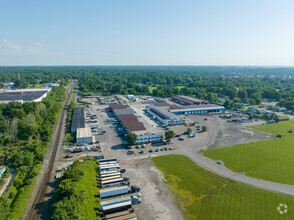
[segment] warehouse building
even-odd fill
[[[205,105],[210,103],[208,102],[207,101],[192,97],[188,96],[180,95],[178,96],[173,96],[171,99],[176,102],[181,104],[182,105]]]
[[[29,102],[41,102],[48,94],[51,90],[51,88],[49,89],[33,89],[15,90],[11,90],[1,93],[0,94],[0,103],[7,103],[13,101],[22,102],[20,103]]]
[[[213,104],[208,104],[204,105],[198,105],[180,106],[171,106],[170,110],[169,111],[174,114],[177,115],[188,115],[201,114],[210,113],[225,112],[225,107]]]
[[[91,128],[89,127],[85,127],[87,128],[77,128],[77,130],[76,139],[77,143],[90,143],[94,142],[92,141],[92,137]]]
[[[150,105],[146,108],[148,113],[154,117],[152,118],[159,120],[163,126],[174,125],[186,124],[186,118],[181,118],[170,112],[164,106],[160,107],[152,105]]]
[[[71,133],[73,133],[77,132],[77,129],[80,128],[85,128],[86,126],[85,127],[84,112],[84,108],[75,108],[73,112],[71,128]]]
[[[119,121],[122,128],[123,128],[126,133],[134,133],[137,135],[137,139],[136,144],[140,144],[152,142],[158,142],[162,141],[163,137],[163,133],[153,132],[151,130],[147,130],[143,122],[142,123],[142,119],[136,116],[136,112],[127,105],[115,104],[113,104],[109,105],[109,106],[111,110]]]

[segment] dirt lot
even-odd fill
[[[139,219],[150,220],[157,219],[168,220],[172,219],[177,220],[184,219],[181,212],[174,201],[174,197],[168,190],[165,185],[160,178],[160,174],[149,159],[134,159],[128,160],[119,161],[121,167],[126,169],[124,176],[128,176],[130,180],[130,185],[135,185],[140,187],[142,196],[141,195],[142,203],[140,204],[134,205],[135,212]]]

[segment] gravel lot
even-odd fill
[[[160,178],[160,174],[150,160],[145,158],[146,159],[136,159],[119,161],[122,168],[126,169],[124,176],[128,176],[130,180],[130,184],[138,186],[141,188],[141,195],[142,203],[133,206],[137,215],[141,219],[151,220],[155,219],[170,220],[179,220],[184,219],[181,212],[175,203],[174,198]]]

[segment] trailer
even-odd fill
[[[118,169],[120,168],[119,164],[113,164],[109,165],[104,165],[99,167],[100,170],[110,169],[112,168],[115,169],[113,168]]]
[[[119,175],[115,175],[117,176],[112,176],[100,178],[101,181],[105,181],[113,179],[121,178],[123,176]]]
[[[102,220],[137,220],[137,217],[135,213],[134,212],[122,211],[123,212],[119,212],[111,214],[106,215]]]
[[[102,159],[98,161],[99,165],[102,163],[113,162],[117,162],[117,159],[113,158],[109,158],[111,159]]]
[[[118,163],[118,161],[105,161],[107,162],[102,162],[98,163],[99,165],[112,164]]]
[[[130,196],[123,197],[122,195],[122,197],[113,199],[105,200],[101,202],[100,203],[100,211],[103,211],[104,214],[110,214],[115,212],[122,211],[129,209],[132,207],[132,202]]]
[[[105,171],[100,173],[100,176],[105,175],[107,175],[115,173],[121,173],[119,171],[115,170],[111,170],[109,171]]]
[[[104,181],[101,181],[101,184],[102,188],[110,186],[115,186],[122,185],[124,183],[123,178],[120,177],[120,178],[113,179]]]
[[[111,172],[119,172],[122,170],[115,168],[111,168],[113,169],[103,169],[99,171],[100,175],[105,174]]]
[[[127,194],[129,190],[128,187],[129,186],[123,185],[125,186],[109,187],[104,188],[100,190],[99,189],[100,197],[102,198],[106,198],[110,197],[115,196],[126,194]]]
[[[100,169],[104,170],[102,169],[113,168],[119,168],[120,167],[119,164],[109,164],[107,165],[103,165],[98,168]]]
[[[121,173],[119,172],[113,172],[111,173],[102,174],[101,173],[100,178],[110,177],[111,176],[121,175]]]

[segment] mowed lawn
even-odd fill
[[[243,163],[245,163],[245,171],[246,175],[266,180],[294,185],[294,133],[288,133],[289,129],[294,129],[294,120],[290,120],[273,124],[254,127],[255,129],[276,135],[280,132],[284,137],[274,139],[245,144],[241,144],[235,146],[212,149],[205,151],[204,155],[216,160],[222,160],[225,166],[236,172],[242,172],[243,168]]]
[[[163,174],[165,183],[171,192],[175,195],[175,199],[181,211],[186,219],[214,219],[256,219],[260,220],[277,219],[294,219],[294,197],[290,197],[259,189],[235,182],[216,175],[202,168],[186,157],[178,155],[170,155],[151,158],[154,164]],[[287,205],[288,209],[286,213],[282,215],[277,211],[277,206],[282,203]]]
[[[98,164],[96,164],[96,160],[84,160],[84,162],[83,162],[79,165],[84,172],[84,174],[82,178],[78,181],[76,185],[77,189],[81,192],[84,192],[84,202],[79,204],[81,208],[81,213],[82,219],[100,219],[100,210],[99,212],[100,204],[99,192],[98,183]]]

